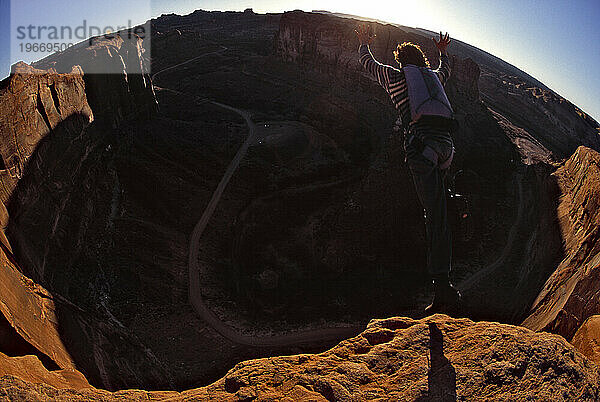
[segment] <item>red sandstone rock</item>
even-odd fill
[[[89,46],[77,46],[69,51],[53,55],[31,66],[21,62],[13,66],[11,76],[0,83],[0,224],[0,239],[5,247],[0,253],[3,266],[0,272],[0,311],[15,331],[9,344],[29,343],[33,348],[32,352],[64,369],[74,369],[76,360],[79,369],[88,373],[107,388],[139,385],[140,372],[151,376],[154,383],[160,384],[163,378],[168,385],[168,374],[155,372],[157,359],[123,328],[113,322],[105,322],[103,318],[83,310],[60,296],[54,295],[23,274],[12,256],[12,249],[4,233],[10,218],[5,205],[14,200],[14,191],[36,151],[36,163],[47,162],[39,152],[46,137],[51,136],[52,141],[72,141],[91,144],[103,134],[100,130],[115,127],[125,119],[150,115],[157,105],[149,78],[144,69],[140,41],[124,42],[118,35],[111,40],[96,37]],[[28,275],[38,279],[43,277],[44,265],[32,258],[32,245],[23,240],[20,244],[20,263],[28,269]],[[107,351],[121,348],[134,355],[142,369],[131,370],[131,361],[122,362]],[[61,187],[44,176],[34,184],[35,188],[57,185],[54,190]],[[111,74],[96,69],[106,65],[121,68]],[[92,120],[99,131],[93,132],[89,127]]]
[[[0,311],[19,336],[53,361],[60,367],[64,369],[75,369],[74,363],[62,340],[58,326],[59,321],[57,317],[54,298],[48,291],[20,273],[18,269],[9,261],[5,252],[0,252],[1,267],[0,272]]]
[[[544,333],[535,333],[524,328],[487,322],[473,322],[467,319],[455,319],[442,315],[436,315],[419,321],[400,317],[371,321],[363,333],[319,354],[305,354],[258,359],[239,363],[222,378],[211,385],[182,392],[153,392],[126,390],[114,393],[98,390],[60,390],[40,384],[36,385],[8,376],[0,378],[0,392],[11,398],[70,400],[116,400],[120,399],[207,400],[235,401],[251,399],[260,401],[271,400],[294,401],[299,400],[334,401],[393,400],[456,400],[488,399],[501,400],[522,400],[530,398],[541,400],[596,400],[599,396],[599,374],[597,368],[578,352],[560,336]]]
[[[600,366],[600,315],[596,315],[589,317],[577,331],[574,336],[571,342],[578,351]]]
[[[558,184],[560,195],[557,212],[564,248],[564,259],[546,282],[541,292],[533,304],[529,316],[522,322],[525,327],[535,330],[543,330],[558,333],[570,340],[577,330],[587,318],[600,313],[600,301],[598,297],[600,274],[600,154],[588,148],[579,147],[573,156],[552,175]]]
[[[92,38],[68,49],[63,52],[53,54],[33,64],[35,68],[50,69],[60,72],[70,71],[75,66],[79,66],[83,72],[88,100],[98,122],[109,127],[117,127],[122,121],[136,117],[148,118],[156,111],[157,105],[149,74],[143,55],[142,39],[134,35],[131,39],[123,39],[120,35],[116,34],[108,38],[103,36]]]
[[[62,122],[70,118],[78,120],[75,129],[81,129],[94,118],[87,101],[85,84],[80,66],[71,66],[68,73],[58,74],[52,70],[48,71],[36,69],[22,62],[13,66],[11,76],[2,82],[2,89],[0,89],[0,133],[15,139],[11,141],[4,140],[0,141],[0,201],[6,203],[18,180],[22,175],[27,161],[42,139]]]
[[[58,389],[78,389],[93,388],[79,371],[72,369],[65,369],[52,371],[48,371],[37,357],[30,355],[15,357],[10,357],[0,352],[0,377],[9,376],[15,376],[33,384],[43,383]]]

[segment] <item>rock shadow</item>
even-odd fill
[[[445,356],[443,350],[443,335],[440,329],[433,323],[428,323],[430,340],[430,365],[428,373],[428,390],[427,394],[416,400],[421,401],[457,401],[456,382],[456,371],[452,364]]]
[[[63,344],[76,366],[94,386],[112,390],[127,388],[150,388],[149,383],[158,388],[174,388],[171,377],[162,364],[130,331],[114,318],[103,303],[102,291],[107,275],[102,276],[106,269],[96,263],[109,254],[92,254],[84,244],[92,244],[100,250],[109,250],[107,241],[101,241],[109,236],[102,217],[109,216],[112,178],[107,172],[112,159],[111,150],[118,141],[126,141],[126,132],[108,127],[95,121],[90,124],[87,116],[75,113],[62,120],[36,143],[28,157],[20,160],[17,171],[22,173],[21,177],[1,176],[4,187],[12,190],[6,204],[10,218],[6,230],[15,258],[22,273],[47,289],[53,296],[58,331]]]

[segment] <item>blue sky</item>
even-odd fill
[[[78,2],[59,0],[12,0],[21,8],[27,10],[33,20],[50,20],[55,24],[77,24],[84,19],[93,20],[99,25],[131,20],[134,24],[142,22],[150,15],[155,16],[166,13],[186,14],[197,9],[214,10],[242,10],[250,6],[257,12],[277,12],[295,9],[310,10],[323,9],[372,17],[396,23],[439,31],[448,31],[451,36],[485,50],[522,69],[577,105],[597,120],[600,120],[600,81],[597,70],[600,60],[600,0],[453,0],[388,1],[382,0],[201,0],[138,0],[122,1],[110,0]],[[4,77],[9,73],[10,59],[10,41],[16,31],[10,31],[10,15],[9,0],[0,0],[0,76]]]

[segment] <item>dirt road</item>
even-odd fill
[[[256,126],[248,112],[219,102],[210,101],[212,104],[234,112],[244,118],[249,129],[248,136],[228,166],[203,213],[196,225],[190,237],[188,266],[189,270],[189,296],[190,302],[198,315],[220,334],[235,343],[251,346],[271,347],[315,343],[334,340],[342,340],[355,335],[364,330],[364,326],[342,326],[303,330],[289,333],[267,336],[254,336],[241,334],[221,321],[222,320],[208,308],[202,297],[200,280],[202,268],[199,263],[199,249],[200,239],[209,222],[211,217],[214,212],[229,181],[237,169],[241,160],[245,155],[249,147],[256,139]],[[157,75],[206,56],[212,55],[224,52],[228,49],[224,47],[221,50],[205,54],[159,71],[152,76],[153,80]],[[163,88],[182,95],[199,98],[193,95],[184,93],[168,88]]]

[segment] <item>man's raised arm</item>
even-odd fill
[[[447,32],[444,36],[440,31],[440,37],[439,41],[436,41],[435,38],[431,38],[440,52],[440,65],[437,70],[435,70],[442,84],[445,85],[448,78],[449,78],[451,70],[449,62],[449,57],[446,51],[447,46],[450,44],[451,40]]]
[[[386,91],[389,91],[389,84],[390,80],[389,75],[389,70],[394,68],[393,67],[379,63],[373,56],[370,50],[369,45],[372,41],[375,35],[371,35],[370,30],[367,26],[363,24],[358,27],[355,31],[358,37],[360,43],[359,52],[359,62],[379,83]]]

